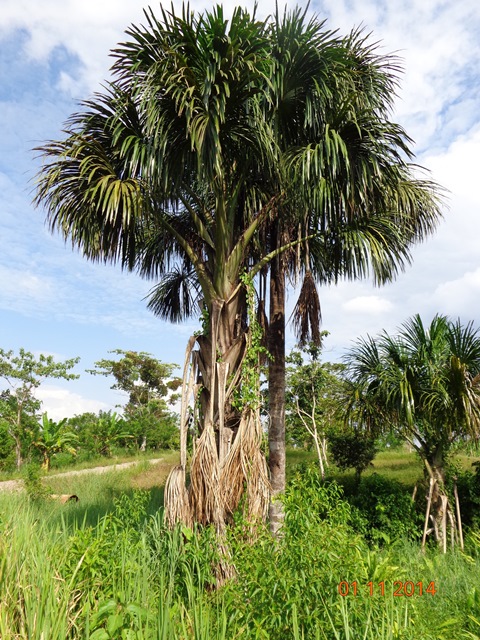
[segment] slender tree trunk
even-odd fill
[[[21,441],[19,437],[18,436],[14,436],[15,443],[15,447],[16,465],[17,470],[20,470],[21,467],[23,462],[21,448]]]
[[[428,459],[424,459],[426,468],[430,479],[430,487],[424,532],[422,544],[424,547],[430,519],[432,526],[430,531],[433,531],[437,542],[439,546],[445,554],[447,545],[447,523],[451,524],[452,541],[458,525],[455,520],[455,514],[450,505],[449,500],[444,487],[445,479],[444,456],[443,448],[439,445]]]
[[[22,453],[21,435],[22,412],[22,407],[23,403],[19,403],[17,407],[16,423],[12,430],[11,434],[15,441],[15,445],[16,463],[17,470],[20,470],[23,462]]]
[[[272,498],[269,511],[271,533],[277,534],[283,523],[284,518],[283,505],[277,498],[285,491],[285,273],[280,256],[272,260],[270,275],[270,300],[268,349],[271,356],[269,363],[269,388],[268,386],[270,419],[269,426],[269,460],[270,478],[272,489]]]

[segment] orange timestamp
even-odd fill
[[[416,582],[407,580],[408,581],[394,581],[390,583],[383,581],[376,583],[369,581],[365,585],[361,585],[358,581],[341,581],[338,585],[338,592],[342,597],[351,596],[358,596],[362,594],[369,596],[379,595],[384,596],[391,593],[396,597],[403,597],[422,596],[427,595],[434,596],[437,592],[434,581],[426,582],[420,581]]]

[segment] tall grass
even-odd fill
[[[273,541],[267,529],[260,528],[254,541],[241,519],[228,530],[227,541],[237,576],[220,588],[215,588],[215,568],[219,560],[217,538],[212,529],[165,529],[161,511],[152,507],[151,492],[118,490],[130,481],[105,475],[92,479],[92,487],[81,488],[86,505],[59,505],[49,500],[30,501],[26,495],[0,495],[0,639],[5,640],[249,640],[457,640],[476,637],[480,629],[480,595],[478,563],[480,552],[480,535],[470,532],[465,553],[440,554],[433,548],[422,554],[417,543],[399,538],[394,544],[374,547],[354,528],[357,516],[337,483],[321,483],[314,465],[293,473],[285,499],[286,519],[282,537]],[[394,581],[435,582],[436,594],[393,597]],[[357,584],[357,594],[340,595],[339,583]],[[102,491],[109,495],[107,508],[98,507]],[[384,583],[383,596],[377,585]],[[368,582],[375,586],[370,595]]]

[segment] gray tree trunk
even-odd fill
[[[269,385],[268,389],[270,418],[269,425],[269,462],[270,478],[272,489],[272,497],[269,510],[270,528],[273,534],[277,534],[283,523],[284,519],[283,504],[277,499],[285,490],[285,275],[281,259],[277,257],[272,261],[270,277],[270,300],[268,349],[272,357],[269,362]]]

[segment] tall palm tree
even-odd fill
[[[128,41],[114,50],[113,81],[68,121],[65,140],[46,144],[40,150],[47,161],[40,173],[36,202],[46,205],[49,223],[92,259],[114,262],[159,281],[152,293],[150,307],[160,316],[176,322],[201,310],[204,323],[202,334],[189,340],[184,379],[181,466],[171,475],[166,494],[169,520],[185,519],[220,524],[235,510],[243,493],[251,517],[264,517],[269,503],[268,473],[260,445],[261,437],[257,395],[242,394],[252,353],[258,353],[249,326],[248,284],[277,256],[304,238],[282,234],[273,242],[271,230],[280,216],[295,210],[320,212],[316,219],[330,221],[338,214],[334,188],[323,189],[324,175],[334,176],[336,166],[349,170],[349,159],[336,133],[332,133],[322,115],[329,103],[332,111],[342,102],[332,97],[338,89],[347,95],[357,88],[354,48],[362,48],[361,42],[341,40],[313,20],[301,45],[310,42],[304,70],[312,66],[308,97],[299,120],[296,110],[289,112],[287,90],[277,90],[290,53],[274,39],[275,27],[237,8],[228,22],[219,8],[196,16],[186,7],[180,15],[162,10],[159,18],[147,10],[147,27],[130,27]],[[187,400],[195,397],[197,437],[190,472],[191,484],[188,495],[185,488]],[[420,188],[425,206],[423,217],[426,221],[438,211],[430,186]],[[279,126],[298,132],[307,126],[302,137],[278,133]],[[321,224],[303,226],[304,233],[318,234]]]
[[[405,323],[395,337],[384,332],[376,338],[360,339],[347,356],[349,375],[352,385],[346,416],[358,425],[374,431],[393,428],[416,450],[423,461],[431,483],[431,499],[435,519],[445,516],[448,502],[444,487],[446,458],[454,442],[469,437],[478,438],[480,434],[480,330],[474,328],[472,323],[465,324],[437,314],[427,327],[417,314]]]
[[[274,221],[270,237],[273,248],[304,237],[294,250],[279,255],[270,263],[269,396],[270,422],[269,426],[270,470],[273,493],[281,493],[285,486],[285,282],[288,272],[302,270],[304,278],[294,315],[294,323],[300,345],[312,340],[318,345],[320,341],[320,303],[316,284],[336,282],[340,277],[355,279],[372,274],[377,285],[389,281],[410,262],[410,247],[433,231],[439,218],[440,190],[433,182],[416,178],[410,139],[402,128],[389,120],[398,80],[398,60],[393,56],[381,56],[360,29],[333,44],[330,34],[316,18],[308,22],[300,9],[276,15],[271,32],[276,63],[271,83],[272,116],[276,140],[296,192],[296,199],[283,204],[281,217]],[[271,518],[276,528],[281,520],[281,503],[273,501]]]
[[[114,262],[160,280],[151,302],[156,313],[175,322],[201,308],[205,317],[204,333],[188,344],[196,373],[192,385],[199,410],[198,437],[190,469],[191,485],[189,496],[185,492],[186,441],[182,436],[182,459],[167,488],[170,520],[181,519],[220,524],[235,509],[246,486],[249,515],[264,517],[268,502],[268,474],[260,446],[261,434],[258,410],[254,405],[234,406],[234,391],[241,383],[239,372],[249,344],[246,291],[240,276],[245,269],[252,278],[260,266],[250,260],[249,246],[283,194],[265,195],[255,168],[257,164],[275,171],[274,147],[258,103],[271,67],[266,26],[239,8],[227,22],[220,6],[210,12],[196,16],[185,7],[181,16],[162,10],[159,20],[151,11],[146,12],[147,27],[131,27],[128,41],[114,50],[113,81],[68,120],[65,140],[47,143],[40,150],[47,162],[40,172],[36,202],[46,205],[49,224],[62,233],[90,259]],[[260,259],[267,262],[270,256],[264,251]]]

